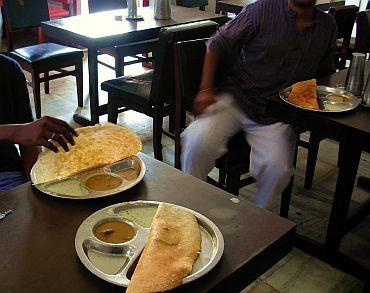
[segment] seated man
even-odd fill
[[[54,151],[58,151],[57,147],[49,140],[52,140],[59,144],[68,152],[68,147],[66,141],[74,145],[73,136],[77,133],[66,123],[58,119],[46,116],[32,123],[33,119],[29,99],[25,77],[19,65],[13,60],[3,55],[0,55],[0,143],[0,192],[6,191],[13,187],[23,183],[29,180],[30,172],[33,165],[36,161],[40,150],[39,146],[44,146]],[[15,144],[19,145],[20,155],[15,145]]]
[[[315,7],[316,0],[259,0],[245,7],[240,14],[219,30],[209,41],[203,69],[203,74],[199,92],[195,100],[194,111],[198,117],[183,133],[183,144],[182,163],[183,171],[204,180],[215,164],[215,160],[225,153],[228,140],[242,129],[246,132],[246,137],[251,147],[251,172],[256,181],[257,191],[252,201],[260,207],[272,208],[288,183],[293,172],[293,163],[296,140],[296,134],[290,126],[275,120],[266,113],[268,98],[280,90],[297,82],[332,73],[335,69],[334,60],[336,48],[336,26],[333,18]],[[216,90],[215,75],[218,64],[222,61],[231,64],[231,69],[225,74],[221,83]]]

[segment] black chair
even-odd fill
[[[354,5],[347,5],[349,6],[330,7],[329,12],[334,18],[336,22],[338,31],[337,40],[338,38],[338,50],[336,63],[337,69],[341,70],[345,68],[346,60],[351,60],[351,54],[354,48],[354,42],[351,43],[352,38],[351,37],[352,31],[357,17],[358,7]]]
[[[370,9],[367,10],[363,11],[362,11],[358,13],[357,20],[356,40],[356,44],[355,48],[356,52],[366,53],[370,53]],[[370,0],[368,5],[369,7],[370,5]]]
[[[204,11],[206,6],[208,5],[208,0],[176,0],[176,5],[179,6],[192,8],[197,7],[199,7],[200,10]]]
[[[160,30],[158,43],[154,53],[155,59],[154,70],[150,70],[143,74],[139,75],[122,77],[107,81],[102,83],[101,88],[108,93],[108,120],[116,124],[120,106],[125,108],[123,110],[131,109],[145,114],[153,118],[153,145],[155,158],[159,160],[163,160],[161,140],[162,132],[170,137],[174,138],[173,134],[168,132],[163,129],[163,118],[169,115],[173,120],[175,93],[174,83],[173,44],[179,41],[199,38],[208,37],[214,33],[218,27],[217,23],[210,21],[202,21],[193,23],[163,28]]]
[[[180,169],[180,156],[181,150],[180,135],[185,126],[185,118],[186,111],[192,112],[193,101],[198,91],[201,78],[204,58],[206,51],[205,39],[194,40],[179,42],[175,45],[176,91],[175,140],[175,166]],[[240,180],[241,176],[249,171],[250,153],[250,147],[247,142],[243,131],[239,131],[227,144],[228,152],[216,161],[216,166],[219,170],[219,181],[215,182],[210,178],[207,180],[222,188],[225,184],[225,189],[229,192],[238,196],[240,188],[255,181],[251,176],[244,179]],[[223,73],[227,72],[226,66],[221,64],[218,69],[219,76],[215,79],[221,79]]]
[[[45,93],[49,93],[49,81],[70,75],[76,76],[78,104],[81,108],[83,105],[83,70],[82,63],[83,53],[81,50],[53,43],[43,43],[37,45],[20,48],[10,52],[10,56],[18,61],[23,69],[31,73],[33,82],[29,82],[33,89],[36,114],[37,119],[41,117],[41,108],[40,83],[45,82]],[[3,5],[4,18],[7,31],[12,32],[20,29],[40,27],[41,22],[49,20],[49,14],[47,0],[25,0],[22,6],[18,1],[8,0],[4,0]],[[63,67],[75,66],[75,70],[62,70]],[[57,74],[49,75],[49,71],[60,71]],[[43,73],[44,77],[39,76]]]
[[[147,56],[149,53],[154,51],[157,41],[157,39],[148,40],[139,42],[129,43],[124,45],[101,49],[99,51],[100,54],[107,54],[115,58],[115,65],[114,67],[102,61],[98,60],[98,63],[111,69],[115,71],[117,77],[124,75],[124,67],[133,64],[144,62],[151,62],[153,58]],[[111,10],[114,10],[127,8],[127,0],[88,0],[89,13],[93,13]],[[132,57],[134,60],[124,62],[124,57]]]

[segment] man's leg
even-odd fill
[[[205,114],[196,119],[182,134],[182,147],[181,162],[183,171],[200,179],[206,180],[208,174],[214,166],[216,159],[222,156],[227,150],[227,141],[242,128],[238,115],[235,115],[235,105],[231,97],[227,95],[220,95],[217,102],[206,109]]]
[[[251,172],[256,181],[257,191],[252,200],[255,204],[263,208],[272,209],[280,204],[279,198],[284,189],[287,185],[294,171],[293,163],[296,143],[296,135],[294,131],[289,125],[282,123],[275,123],[271,125],[262,125],[255,122],[247,117],[243,122],[244,128],[247,133],[247,140],[251,147]]]

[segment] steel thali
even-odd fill
[[[291,91],[291,86],[279,92],[280,98],[285,102],[295,107],[305,110],[317,112],[336,113],[349,111],[357,107],[361,103],[361,99],[358,98],[351,93],[342,89],[338,88],[333,88],[319,85],[317,88],[317,93],[319,105],[320,109],[313,109],[300,106],[289,101],[288,97]],[[337,99],[331,99],[332,95],[338,97]],[[342,97],[344,101],[336,101],[341,98]]]
[[[72,199],[89,199],[110,196],[129,189],[136,185],[143,179],[146,170],[144,162],[137,156],[132,156],[115,163],[94,169],[63,179],[45,183],[43,184],[38,184],[34,185],[37,189],[46,194],[56,197]],[[117,181],[117,185],[107,190],[93,190],[86,185],[87,180],[92,177],[99,175],[108,175]],[[35,173],[33,168],[31,171],[31,181],[35,183]]]
[[[160,202],[148,201],[136,201],[117,204],[110,206],[96,212],[87,218],[80,226],[76,234],[75,241],[75,248],[79,258],[88,270],[100,278],[111,283],[121,286],[127,287],[130,281],[130,276],[133,272],[136,262],[142,251],[146,243],[150,228],[151,222]],[[179,207],[189,211],[194,214],[198,222],[202,239],[201,250],[198,258],[193,266],[193,270],[190,275],[183,279],[183,284],[190,282],[199,278],[209,272],[218,262],[223,254],[224,244],[223,236],[220,231],[214,223],[204,216],[192,210],[183,207]],[[107,243],[98,239],[94,233],[94,227],[107,220],[111,220],[124,221],[133,227],[136,231],[134,238],[126,242],[117,244]]]

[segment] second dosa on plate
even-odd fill
[[[311,80],[303,81],[292,85],[292,89],[291,92],[288,97],[289,102],[302,107],[304,108],[313,109],[319,109],[319,106],[317,96],[317,86],[316,81],[317,80],[313,79]]]
[[[173,289],[182,284],[182,280],[192,272],[193,265],[199,254],[201,247],[201,236],[198,224],[196,218],[191,212],[184,209],[167,204],[160,204],[153,220],[148,240],[127,289],[126,293],[163,292]]]
[[[59,153],[55,153],[47,149],[41,153],[33,169],[34,179],[34,184],[39,184],[68,177],[88,170],[116,162],[133,155],[140,151],[142,147],[141,141],[137,135],[131,131],[121,126],[110,123],[86,127],[75,129],[80,136],[74,138],[76,146],[69,146],[70,151],[66,152],[59,146]]]

